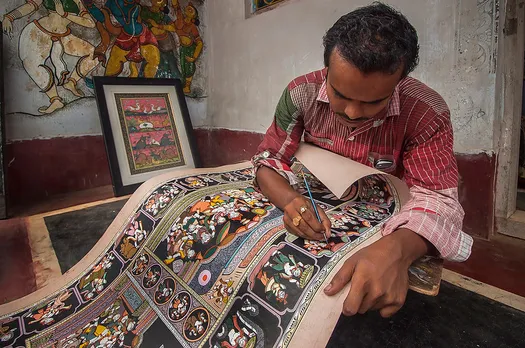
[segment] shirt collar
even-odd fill
[[[400,85],[403,81],[402,79],[396,87],[391,98],[389,102],[387,113],[387,117],[398,115],[400,114],[400,97],[399,93]],[[323,102],[325,103],[329,103],[327,92],[326,69],[324,72],[324,79],[318,92],[317,101]]]

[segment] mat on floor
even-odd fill
[[[44,221],[62,272],[63,274],[70,269],[82,259],[93,247],[105,232],[127,201],[125,198],[121,200],[63,213],[44,217]]]
[[[82,259],[59,279],[32,294],[0,307],[1,345],[17,347],[89,347],[93,346],[154,347],[221,347],[241,343],[250,347],[325,346],[337,322],[345,293],[329,298],[320,291],[349,256],[380,238],[380,225],[400,209],[395,190],[388,179],[376,174],[355,183],[352,200],[340,201],[307,170],[306,175],[317,201],[330,216],[334,232],[328,243],[303,240],[287,233],[282,222],[282,213],[253,187],[252,167],[247,163],[236,165],[205,170],[201,169],[174,172],[156,177],[143,185],[132,195],[96,244]],[[70,230],[71,235],[82,240],[90,230]],[[305,188],[299,187],[301,194],[307,195]],[[419,277],[422,283],[426,282],[424,273]]]

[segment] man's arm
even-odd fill
[[[451,261],[465,261],[470,255],[473,239],[462,231],[464,212],[458,200],[458,172],[453,150],[453,133],[449,113],[437,116],[407,143],[407,149],[404,155],[403,162],[405,170],[404,180],[409,185],[412,198],[403,208],[384,225],[383,235],[387,235],[401,228],[407,229],[414,232],[428,241],[433,245],[441,257]]]
[[[449,113],[442,115],[437,115],[407,142],[403,160],[405,171],[404,179],[411,188],[412,199],[398,213],[385,223],[383,230],[383,238],[353,255],[333,278],[325,293],[330,296],[337,294],[350,281],[351,286],[343,307],[343,315],[353,315],[375,309],[384,317],[389,317],[398,311],[404,304],[408,288],[408,269],[414,260],[437,249],[440,255],[450,260],[462,261],[468,258],[472,244],[472,238],[461,231],[463,212],[457,198],[458,172],[453,150],[453,136]]]
[[[288,231],[294,234],[307,239],[319,240],[323,238],[323,232],[330,236],[330,222],[325,212],[319,209],[323,223],[318,222],[309,201],[291,187],[297,183],[297,179],[291,168],[291,160],[299,145],[303,132],[303,123],[301,109],[294,100],[291,89],[286,87],[277,105],[274,119],[258,149],[258,152],[252,159],[256,174],[255,184],[270,201],[284,212],[284,222]],[[303,217],[297,227],[293,223],[293,219],[299,216]],[[301,213],[302,206],[309,209],[305,212]]]

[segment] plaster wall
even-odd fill
[[[289,0],[272,10],[250,17],[246,16],[245,0],[223,0],[208,2],[210,40],[209,45],[209,91],[207,125],[214,128],[226,128],[263,133],[272,121],[274,110],[282,91],[290,80],[297,76],[323,67],[322,56],[322,38],[326,30],[342,15],[369,2],[360,0],[350,2],[346,0]],[[392,0],[387,2],[403,12],[417,29],[420,38],[421,54],[420,65],[413,75],[441,93],[451,109],[455,133],[455,152],[473,154],[484,152],[492,153],[495,149],[493,139],[495,91],[495,61],[498,5],[496,0]]]

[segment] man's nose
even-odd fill
[[[357,119],[362,117],[363,115],[363,109],[361,103],[353,101],[349,102],[348,102],[346,106],[344,111],[346,116],[351,119]]]

